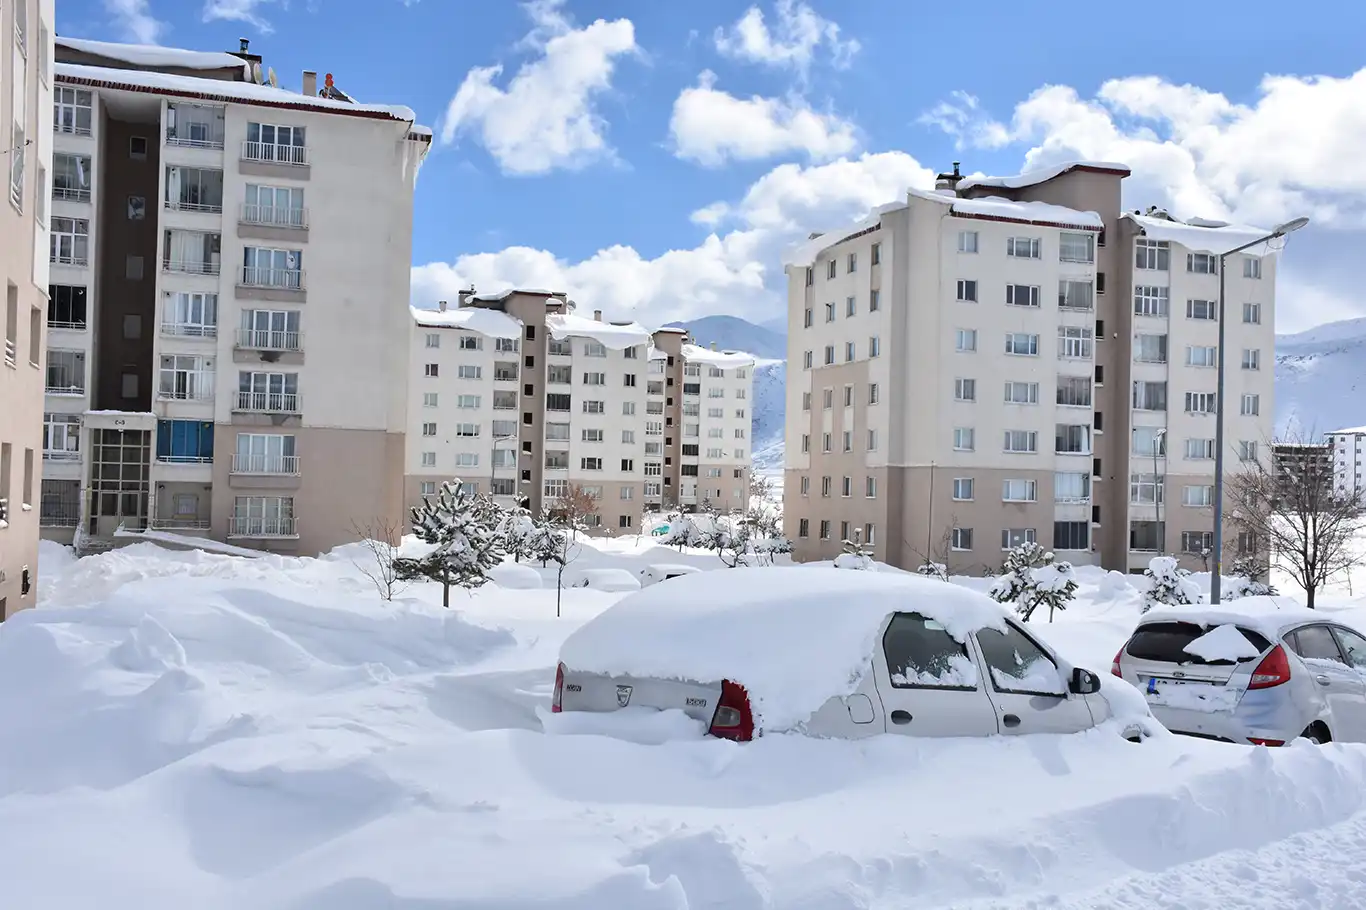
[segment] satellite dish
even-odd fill
[[[273,87],[278,87],[278,83],[275,71],[274,71],[273,67],[269,67],[266,80],[269,85]]]
[[[263,77],[261,65],[253,62],[251,65],[252,81],[259,85],[263,83]]]

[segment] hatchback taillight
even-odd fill
[[[561,713],[564,684],[565,668],[564,663],[559,663],[557,666],[551,709],[552,713]]]
[[[1274,687],[1290,681],[1291,670],[1286,653],[1282,645],[1276,645],[1262,660],[1253,672],[1248,689],[1262,689]]]
[[[1121,660],[1124,649],[1122,646],[1113,659],[1111,671],[1112,675],[1122,678],[1121,665]]]
[[[713,736],[740,741],[748,741],[753,738],[754,730],[752,710],[747,692],[742,685],[727,680],[722,682],[722,694],[711,723],[709,731]]]

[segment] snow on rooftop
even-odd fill
[[[651,345],[648,350],[647,359],[650,360],[667,360],[669,355],[665,352]]]
[[[1172,621],[1187,622],[1206,627],[1229,624],[1242,626],[1258,632],[1270,641],[1277,641],[1286,626],[1301,622],[1323,622],[1323,614],[1300,605],[1288,597],[1271,595],[1246,597],[1221,603],[1216,606],[1205,604],[1174,606],[1157,606],[1143,615],[1142,622]]]
[[[244,60],[226,52],[205,52],[152,45],[126,44],[56,36],[53,44],[77,52],[117,60],[136,66],[167,67],[208,70],[236,68],[247,74],[249,64]]]
[[[53,69],[58,79],[85,80],[118,88],[144,89],[172,94],[203,96],[230,101],[271,105],[292,105],[316,108],[323,111],[382,114],[399,121],[415,121],[415,112],[410,108],[402,105],[354,104],[322,97],[309,96],[268,85],[258,85],[253,82],[237,82],[188,76],[62,63],[56,63]]]
[[[561,647],[560,658],[570,670],[715,683],[726,678],[746,687],[760,727],[769,732],[796,729],[831,698],[852,693],[870,666],[880,627],[887,616],[898,611],[916,611],[942,624],[959,641],[978,628],[1005,629],[1003,608],[981,593],[913,575],[803,567],[779,567],[707,572],[681,576],[626,597],[572,633]]]
[[[560,340],[572,337],[590,338],[613,350],[621,350],[638,345],[649,344],[652,338],[651,333],[638,323],[632,322],[620,325],[571,314],[550,314],[546,316],[546,325],[553,338]]]
[[[521,338],[522,322],[501,311],[477,307],[463,307],[441,311],[409,307],[417,325],[428,327],[462,329],[495,338]]]
[[[1267,236],[1270,232],[1261,228],[1242,225],[1234,225],[1193,218],[1191,222],[1172,221],[1162,218],[1125,213],[1124,217],[1142,229],[1148,239],[1178,244],[1191,251],[1220,255]],[[1272,252],[1266,244],[1262,243],[1246,250],[1246,255],[1265,256]]]
[[[508,288],[501,291],[491,293],[471,295],[468,299],[477,301],[490,302],[501,302],[517,294],[552,297],[559,297],[562,293],[544,289],[524,288]]]
[[[823,251],[841,242],[851,236],[878,225],[883,214],[906,207],[904,202],[892,202],[875,208],[870,214],[853,225],[818,234],[810,239],[791,245],[784,253],[783,266],[810,267]]]
[[[693,344],[683,344],[681,353],[685,361],[726,369],[754,366],[756,360],[754,356],[745,352],[712,350],[709,348]]]
[[[996,197],[965,199],[937,192],[910,189],[909,196],[950,205],[952,214],[991,218],[1058,227],[1103,228],[1103,220],[1097,212],[1082,211],[1042,202],[1022,202]]]
[[[1350,435],[1366,435],[1366,426],[1359,426],[1350,428],[1336,430],[1325,434],[1327,436]]]
[[[1033,170],[1010,176],[987,176],[966,178],[957,183],[957,190],[962,191],[975,187],[986,187],[1018,189],[1046,182],[1067,172],[1079,168],[1088,168],[1115,172],[1126,176],[1132,171],[1127,165],[1111,162],[1077,160],[1065,162],[1052,166]]]

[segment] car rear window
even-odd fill
[[[1159,622],[1139,626],[1126,646],[1126,653],[1135,659],[1159,662],[1213,665],[1228,665],[1235,662],[1228,660],[1205,660],[1184,650],[1185,646],[1207,633],[1212,627],[1189,622]],[[1239,626],[1238,630],[1259,652],[1264,651],[1270,646],[1270,642],[1256,631]]]

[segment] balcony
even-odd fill
[[[148,522],[149,528],[154,530],[177,531],[206,531],[211,529],[211,522],[205,519],[172,517],[167,519],[153,516]]]
[[[186,108],[172,104],[170,112],[174,115],[165,132],[165,141],[167,146],[218,150],[225,148],[225,138],[221,112],[212,121],[198,120],[184,116]]]
[[[157,390],[157,399],[163,401],[185,401],[210,402],[214,400],[214,391],[211,383],[196,384],[192,387],[176,383],[170,388],[163,386]]]
[[[243,204],[239,212],[239,220],[240,224],[297,229],[303,230],[309,227],[307,209],[297,208]]]
[[[221,200],[215,203],[211,201],[207,202],[192,201],[180,199],[167,199],[164,204],[164,208],[169,211],[177,211],[216,214],[221,214],[223,210]]]
[[[75,109],[86,116],[83,118],[74,116],[67,111],[65,116],[55,117],[53,123],[53,133],[88,137],[92,135],[92,129],[89,123],[78,123],[77,120],[84,119],[89,120],[92,108],[84,107]]]
[[[293,538],[298,536],[297,518],[270,518],[233,516],[229,522],[228,537],[271,538]]]
[[[213,463],[213,455],[193,456],[189,455],[163,454],[158,453],[155,457],[155,461],[159,464],[166,465],[208,465]]]
[[[239,391],[234,398],[233,410],[238,412],[257,413],[296,414],[300,413],[300,396],[294,393],[250,392]]]
[[[63,252],[55,251],[50,254],[50,264],[80,267],[88,267],[88,253],[84,251],[73,251]]]
[[[291,269],[244,267],[239,284],[244,287],[298,291],[304,289],[304,272],[300,269]]]
[[[250,475],[296,476],[300,474],[298,456],[289,455],[255,454],[244,454],[238,453],[233,455],[230,473]]]
[[[162,268],[164,272],[212,276],[220,275],[220,263],[216,261],[165,259]]]
[[[161,327],[161,335],[169,337],[196,338],[212,339],[217,337],[217,325],[172,323],[163,323]]]
[[[254,329],[238,329],[235,346],[240,349],[263,351],[302,352],[302,333],[293,331]]]
[[[58,396],[81,397],[86,396],[86,389],[83,383],[80,385],[67,385],[55,384],[50,381],[45,386],[45,394],[51,396]],[[14,363],[9,348],[9,344],[7,342],[6,358],[8,362]]]
[[[43,460],[47,462],[70,463],[80,462],[81,457],[79,450],[55,449],[44,449],[42,455]]]
[[[242,143],[241,156],[242,161],[298,166],[306,166],[310,164],[308,148],[304,146],[288,145],[248,140]]]
[[[39,526],[49,528],[75,528],[79,522],[79,506],[74,504],[56,503],[42,503],[40,507]]]
[[[90,187],[71,187],[61,186],[54,183],[52,190],[52,200],[57,201],[82,202],[88,203],[92,199]]]

